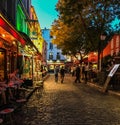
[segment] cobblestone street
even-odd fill
[[[74,83],[74,77],[69,76],[71,75],[66,75],[64,83],[61,84],[60,82],[56,83],[54,81],[54,75],[50,75],[50,76],[44,83],[44,89],[42,92],[42,96],[40,92],[38,93],[34,93],[30,99],[27,106],[27,110],[25,106],[20,112],[16,112],[15,116],[17,119],[17,125],[120,125],[120,100],[112,95],[104,94],[100,92],[94,88],[91,87],[86,84],[80,83]]]

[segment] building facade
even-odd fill
[[[31,23],[31,19],[32,21],[34,20],[31,15],[31,0],[6,0],[1,0],[0,9],[0,79],[5,80],[8,76],[8,74],[12,73],[15,69],[19,69],[21,78],[29,79],[33,79],[34,69],[34,58],[37,57],[37,61],[42,59],[41,53],[42,51],[38,45],[39,43],[39,41],[38,40],[35,45],[34,41],[32,41],[31,37],[32,37],[31,33],[33,30],[34,29],[35,32],[36,30],[38,35],[39,33],[39,38],[41,37],[42,39],[42,35],[37,31],[40,31],[40,27],[37,26],[37,29],[34,28],[33,23]],[[42,43],[41,41],[40,45]],[[41,47],[42,49],[42,44]]]
[[[65,61],[65,57],[66,56],[62,55],[62,51],[59,49],[58,49],[56,45],[52,44],[51,40],[52,42],[52,39],[50,35],[50,29],[45,28],[43,29],[42,30],[42,35],[45,40],[47,44],[47,61],[48,69],[49,71],[53,71],[55,66],[57,65],[62,66],[60,65],[64,65]]]

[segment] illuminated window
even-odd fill
[[[59,60],[60,60],[60,54],[61,53],[57,52],[56,59]]]
[[[51,51],[49,54],[49,59],[51,59],[52,61],[53,57],[53,53]]]

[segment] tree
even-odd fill
[[[119,0],[108,0],[110,1],[102,0],[86,0],[82,1],[82,0],[77,1],[73,0],[59,0],[56,6],[56,8],[59,13],[59,18],[53,24],[52,31],[52,35],[55,36],[54,43],[58,43],[56,44],[65,51],[70,51],[73,53],[80,52],[84,50],[84,52],[97,51],[99,47],[100,37],[100,36],[103,32],[107,32],[109,34],[114,31],[111,31],[111,23],[116,17],[119,18],[119,14],[120,12],[119,8],[120,4]]]
[[[51,31],[51,36],[52,34],[53,38],[52,42],[55,44],[57,44],[58,47],[62,49],[63,54],[69,54],[69,52],[74,56],[76,56],[76,53],[79,53],[81,57],[82,60],[82,54],[81,54],[83,51],[84,50],[88,50],[84,48],[87,48],[88,44],[85,39],[86,37],[85,38],[85,33],[83,33],[81,29],[75,28],[75,26],[69,26],[60,21],[60,19],[55,21],[54,21]],[[84,51],[85,52],[87,51]]]

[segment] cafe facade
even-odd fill
[[[41,54],[42,50],[40,51],[39,49],[41,45],[42,47],[42,42],[40,43],[38,41],[35,43],[39,43],[39,46],[36,46],[38,45],[34,43],[31,37],[32,36],[31,33],[33,30],[38,34],[38,26],[37,28],[33,27],[33,20],[30,15],[33,12],[30,12],[30,8],[25,10],[22,3],[20,2],[18,2],[16,8],[16,9],[13,7],[11,8],[16,10],[14,10],[12,11],[17,13],[12,14],[12,17],[8,19],[9,15],[9,11],[6,16],[6,14],[4,9],[5,8],[0,8],[4,10],[4,11],[1,11],[0,16],[0,79],[3,80],[7,79],[9,74],[13,72],[14,70],[19,69],[20,73],[20,77],[24,79],[33,79],[36,69],[41,70],[37,67],[41,67],[38,65],[41,65],[42,56]],[[3,5],[2,7],[4,7],[6,1],[5,1],[0,5],[4,4]],[[7,7],[6,13],[9,9]],[[12,23],[12,18],[14,18],[14,20]],[[27,4],[29,3],[28,1]]]

